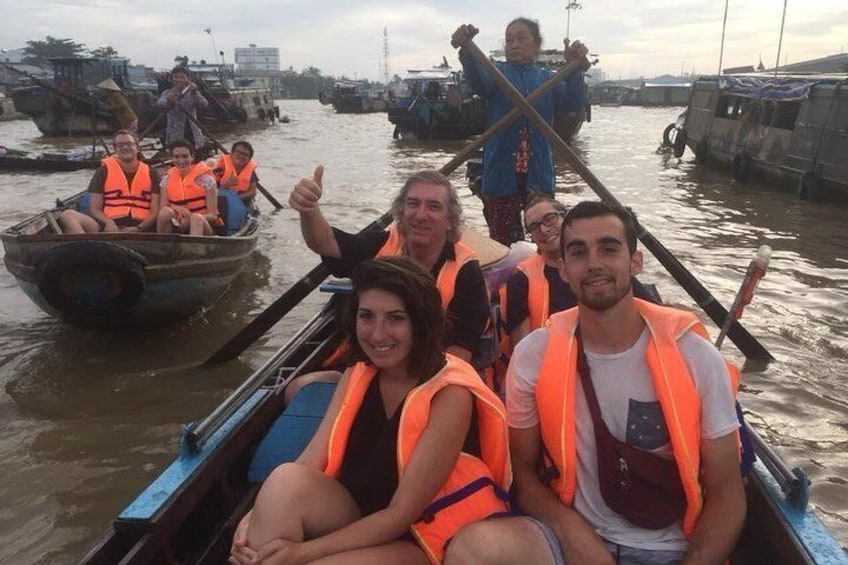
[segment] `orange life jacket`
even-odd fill
[[[454,356],[447,354],[447,364],[429,380],[414,388],[408,393],[400,415],[397,445],[397,464],[398,478],[402,476],[420,438],[428,424],[432,399],[443,388],[453,385],[465,387],[474,395],[482,460],[462,451],[448,478],[422,516],[410,529],[431,563],[440,563],[444,557],[444,545],[464,525],[493,515],[507,512],[506,495],[513,479],[508,451],[508,434],[504,406],[498,397],[486,387],[472,367]],[[323,472],[332,478],[339,475],[351,427],[371,381],[376,374],[376,368],[364,363],[357,363],[352,368],[341,406],[330,433],[327,464]]]
[[[131,185],[127,182],[127,177],[120,165],[119,161],[113,156],[102,159],[101,164],[106,168],[107,174],[104,182],[103,201],[103,211],[106,216],[115,219],[128,217],[140,221],[148,217],[150,212],[152,191],[149,166],[140,161]]]
[[[253,173],[257,166],[257,164],[254,160],[250,160],[244,167],[241,172],[237,172],[231,155],[222,155],[215,165],[215,169],[224,169],[220,179],[225,180],[234,175],[237,177],[238,182],[235,187],[227,187],[241,193],[249,190]]]
[[[447,260],[442,266],[437,276],[436,283],[442,298],[442,304],[443,310],[447,308],[454,296],[457,276],[461,268],[468,262],[477,258],[472,249],[460,241],[453,243],[456,258]],[[396,222],[393,222],[387,229],[389,237],[374,257],[402,255],[404,244]]]
[[[542,327],[549,317],[550,290],[548,281],[544,274],[545,260],[543,255],[538,253],[517,264],[516,269],[524,273],[528,280],[528,298],[529,326],[531,331]],[[504,323],[507,319],[508,292],[506,283],[499,287],[499,302],[501,319]],[[515,344],[511,344],[508,333],[504,332],[500,342],[500,352],[508,360]]]
[[[167,172],[168,180],[166,187],[168,195],[169,204],[173,206],[182,206],[193,212],[207,214],[206,196],[207,192],[202,186],[197,185],[194,181],[203,174],[211,174],[211,169],[202,161],[194,165],[192,169],[185,177],[181,177],[179,170],[175,167],[171,167]]]
[[[684,488],[687,504],[682,522],[683,532],[688,538],[692,533],[703,506],[703,493],[699,479],[700,465],[700,398],[684,361],[677,347],[677,339],[689,330],[707,338],[706,330],[694,314],[658,305],[635,298],[635,303],[650,332],[650,342],[646,350],[645,358],[669,433],[673,455]],[[535,394],[539,415],[541,436],[547,452],[559,473],[550,484],[562,502],[568,505],[572,505],[576,486],[576,470],[577,462],[575,425],[577,366],[577,351],[575,335],[578,319],[578,308],[573,308],[551,316],[548,323],[549,333]],[[734,392],[738,386],[738,373],[730,375]]]

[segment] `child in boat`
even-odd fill
[[[504,407],[469,364],[443,351],[444,319],[439,293],[431,276],[405,257],[386,257],[361,263],[352,272],[353,293],[343,322],[351,338],[352,355],[359,360],[343,374],[318,430],[296,462],[278,466],[262,486],[253,508],[238,525],[231,551],[230,563],[281,562],[307,563],[331,556],[341,562],[439,563],[443,558],[445,545],[462,525],[506,512],[505,493],[511,484]]]

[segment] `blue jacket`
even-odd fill
[[[516,193],[515,157],[521,128],[527,127],[529,132],[530,154],[526,186],[528,192],[532,190],[553,194],[555,181],[551,146],[543,134],[535,128],[526,116],[522,115],[505,127],[484,146],[482,193],[486,196],[504,196]],[[460,49],[459,56],[466,78],[474,93],[487,100],[486,127],[490,126],[513,108],[513,103],[488,74],[465,49]],[[585,104],[583,73],[576,70],[562,82],[535,102],[534,107],[548,123],[552,123],[555,112],[581,111]],[[497,67],[522,95],[527,96],[555,73],[549,70],[542,69],[534,63],[519,65],[496,62]]]

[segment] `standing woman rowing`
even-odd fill
[[[524,239],[521,216],[529,195],[533,191],[552,195],[554,191],[554,170],[552,150],[545,136],[523,115],[496,134],[484,147],[482,186],[481,190],[485,216],[491,237],[506,245]],[[540,68],[536,63],[542,43],[538,22],[520,16],[506,27],[504,43],[506,62],[496,62],[498,69],[525,97],[534,91],[553,75],[553,71]],[[451,44],[460,47],[459,56],[465,75],[475,94],[487,100],[486,128],[490,126],[512,109],[512,102],[487,73],[475,60],[466,46],[478,31],[471,25],[462,25],[453,33]],[[582,71],[574,71],[552,91],[539,98],[533,106],[548,123],[552,123],[555,113],[583,110],[585,102],[585,91]],[[567,62],[585,56],[589,50],[579,41],[571,42],[566,38],[564,42],[564,57]]]
[[[277,467],[262,486],[252,510],[244,517],[235,534],[230,561],[235,564],[365,563],[440,563],[447,543],[462,525],[506,512],[505,495],[511,482],[504,409],[498,398],[486,387],[472,367],[455,356],[443,353],[444,319],[439,292],[432,277],[406,257],[395,256],[361,262],[352,273],[353,292],[344,321],[356,362],[344,373],[315,436],[297,460]]]

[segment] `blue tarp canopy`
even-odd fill
[[[768,78],[733,76],[722,76],[719,83],[719,87],[722,92],[750,98],[773,100],[800,100],[808,98],[810,88],[819,81],[794,77],[790,78]]]

